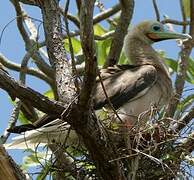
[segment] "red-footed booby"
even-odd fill
[[[109,102],[110,102],[117,112],[122,122],[127,125],[133,126],[137,121],[139,116],[144,112],[150,109],[150,106],[154,105],[158,108],[167,105],[172,93],[172,85],[168,69],[164,61],[153,48],[151,45],[156,42],[169,39],[189,39],[190,35],[177,33],[169,30],[162,24],[156,21],[145,21],[140,23],[129,31],[124,40],[124,49],[126,56],[132,63],[132,65],[125,65],[110,67],[106,69],[102,69],[101,72],[102,82],[108,96],[108,100],[102,87],[100,80],[97,80],[96,87],[94,91],[94,108],[97,110],[105,106],[112,112]],[[65,139],[69,125],[60,120],[56,120],[37,129],[26,131],[24,127],[25,134],[16,137],[11,144],[7,144],[6,147],[11,148],[23,148],[27,145],[31,148],[31,144],[50,143],[60,141]]]

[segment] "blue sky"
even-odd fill
[[[22,59],[25,54],[25,50],[23,42],[21,37],[16,29],[16,21],[14,20],[5,30],[3,36],[1,40],[0,48],[0,52],[4,54],[7,58],[13,61],[13,62],[20,63]],[[152,0],[135,0],[135,8],[132,20],[132,25],[144,20],[149,19],[155,19],[155,15],[153,9]],[[161,16],[166,15],[172,19],[181,19],[181,14],[179,5],[177,0],[158,0],[158,5],[160,10]],[[0,120],[1,122],[0,130],[0,134],[2,134],[7,125],[7,123],[10,117],[12,109],[12,105],[8,99],[8,95],[2,90],[0,90],[0,112],[1,116]],[[12,20],[15,18],[15,11],[12,5],[9,1],[3,0],[0,7],[0,32],[2,32],[3,28]],[[175,41],[165,41],[154,45],[155,48],[165,50],[168,56],[172,58],[177,59],[178,57],[178,53],[180,49],[177,45]],[[44,92],[48,90],[48,86],[43,82],[34,78],[28,76],[27,81],[27,85],[37,90],[37,91]],[[34,18],[40,19],[41,15],[39,9],[34,7],[25,6],[25,9],[30,16]],[[21,151],[10,151],[10,153],[14,158],[17,162],[21,163],[22,157]],[[111,4],[115,4],[116,0],[104,0],[105,8],[109,8]],[[72,4],[70,9],[73,13],[74,9],[75,4],[72,3],[75,1],[71,1]],[[18,79],[18,73],[10,73],[17,79]],[[176,31],[182,32],[178,26],[174,26]],[[33,62],[30,62],[31,66]]]

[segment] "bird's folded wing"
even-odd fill
[[[102,81],[98,80],[97,81],[96,90],[95,88],[94,95],[94,107],[95,109],[99,109],[106,105],[107,104],[108,106],[108,101],[104,91],[102,87],[102,82],[107,94],[112,104],[116,109],[128,102],[132,101],[141,96],[147,93],[149,90],[155,83],[157,79],[157,71],[154,66],[150,65],[143,65],[141,66],[136,67],[126,66],[120,66],[114,69],[115,68],[108,69],[101,73]]]

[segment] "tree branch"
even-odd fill
[[[178,69],[177,76],[175,82],[175,94],[170,103],[167,112],[167,116],[172,117],[173,117],[176,110],[177,106],[180,101],[184,87],[186,74],[188,63],[188,59],[191,53],[192,48],[194,43],[194,2],[192,1],[191,0],[190,13],[190,34],[192,38],[192,39],[187,41],[183,43],[183,46],[180,53],[180,57],[178,63]]]
[[[119,4],[121,3],[117,4],[114,6],[100,13],[95,16],[94,16],[93,20],[93,24],[96,24],[106,19],[115,14],[121,10],[121,5]]]
[[[28,66],[25,70],[27,74],[37,77],[48,83],[49,85],[53,86],[54,82],[54,80],[50,78],[40,71],[36,69],[32,68],[28,68]],[[0,53],[0,63],[6,67],[6,68],[19,72],[21,71],[21,65],[14,63],[6,58],[7,57],[3,56],[4,55]]]
[[[117,26],[115,31],[110,49],[110,51],[107,59],[105,63],[104,67],[112,66],[116,64],[118,62],[123,45],[124,38],[127,33],[127,31],[130,21],[132,17],[134,6],[134,0],[120,0],[121,8],[121,13],[118,25]]]
[[[2,178],[4,178],[12,180],[18,180],[20,179],[25,180],[27,179],[25,175],[19,167],[7,153],[5,150],[5,149],[1,144],[0,147],[0,174]]]
[[[63,105],[58,102],[49,100],[48,98],[39,93],[35,91],[30,88],[20,85],[6,73],[4,71],[0,70],[0,88],[4,89],[12,98],[13,99],[15,99],[15,97],[19,98],[22,102],[31,104],[34,107],[45,113],[52,115],[55,114],[60,116],[61,114],[64,110],[65,109]]]
[[[48,52],[49,60],[51,64],[56,70],[56,80],[57,90],[60,101],[64,102],[69,103],[74,99],[75,95],[75,89],[74,84],[72,80],[73,78],[72,74],[71,67],[70,59],[68,58],[64,48],[62,33],[62,27],[60,13],[58,10],[58,6],[57,2],[49,0],[45,0],[42,6],[43,24],[45,34],[47,51]]]
[[[177,25],[185,26],[190,24],[190,21],[181,21],[170,19],[165,19],[160,22],[164,24],[169,23]]]
[[[179,4],[180,4],[181,11],[183,22],[186,22],[187,21],[185,12],[183,2],[183,0],[179,0]],[[185,33],[186,31],[186,24],[184,24],[183,27],[182,32]]]
[[[190,112],[185,113],[178,121],[172,128],[174,130],[172,131],[179,132],[184,128],[187,126],[186,125],[190,123],[190,122],[194,117],[194,107],[193,107],[188,111]]]
[[[157,21],[160,21],[160,15],[159,10],[157,5],[156,0],[152,0],[152,2],[154,7],[156,18]]]

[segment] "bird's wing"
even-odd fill
[[[105,88],[107,94],[113,106],[117,109],[127,102],[134,100],[138,97],[139,97],[145,94],[155,83],[157,79],[157,71],[154,66],[150,65],[134,66],[134,67],[124,65],[126,66],[121,66],[114,68],[109,69],[102,71],[101,75],[102,79],[102,82]],[[97,83],[96,88],[94,92],[94,107],[95,109],[99,109],[108,104],[108,101],[104,91],[101,84],[100,80],[97,80]]]

